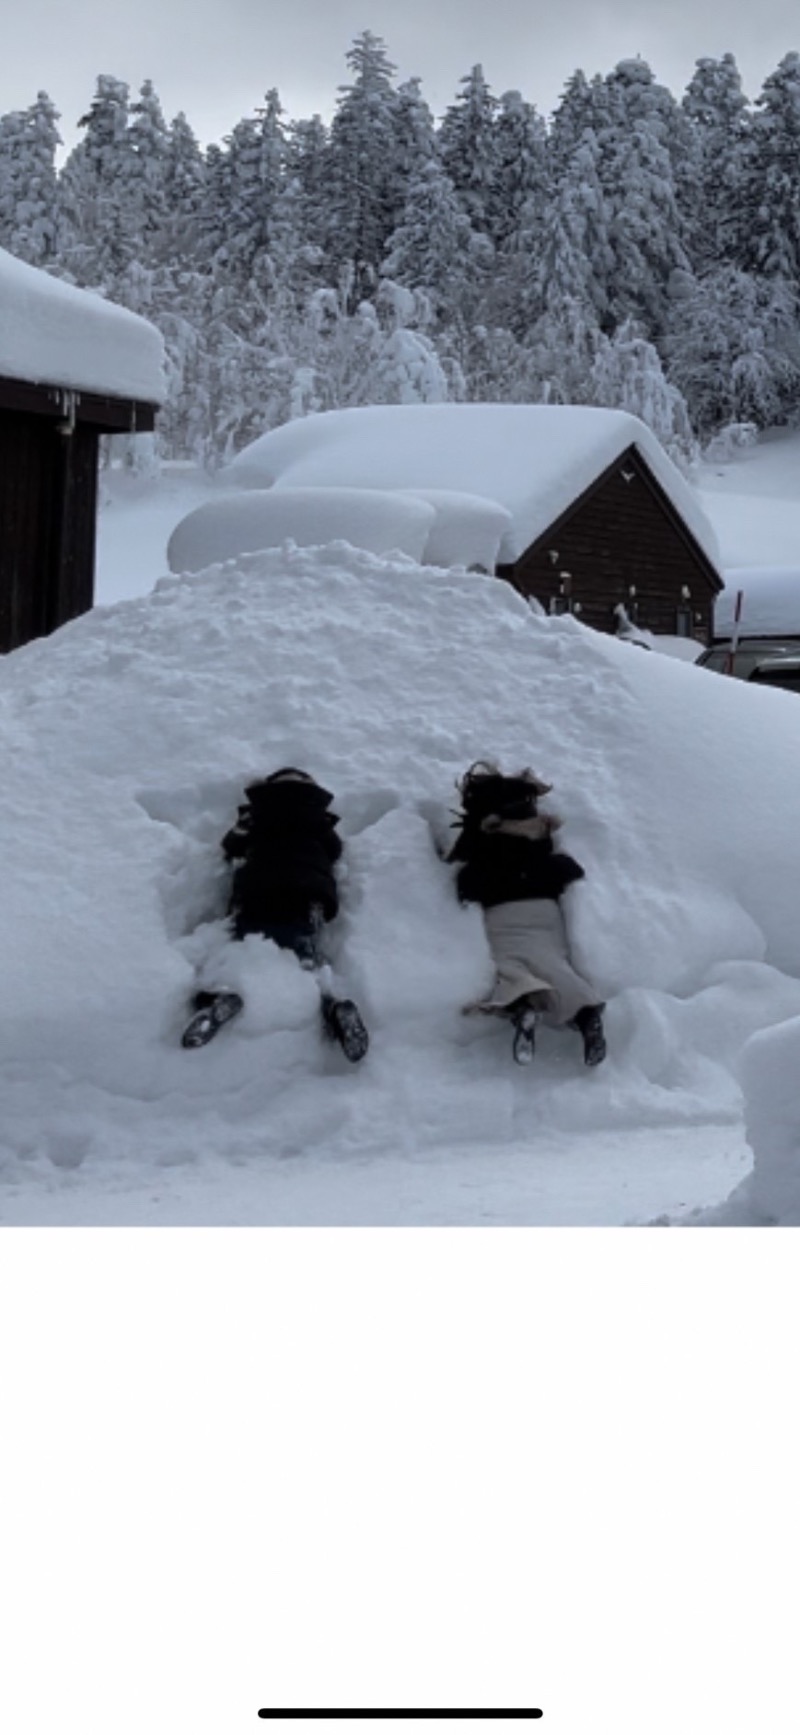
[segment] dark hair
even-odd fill
[[[310,773],[295,767],[288,766],[279,769],[272,773],[263,780],[266,783],[272,783],[279,780],[287,778],[298,778],[313,783],[316,781]]]

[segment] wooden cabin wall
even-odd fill
[[[547,610],[564,587],[582,623],[607,632],[616,631],[615,604],[622,603],[636,624],[655,633],[677,634],[679,609],[691,609],[691,636],[708,643],[711,633],[714,592],[688,541],[671,519],[640,469],[626,457],[597,490],[584,499],[554,532],[502,573],[525,595],[534,595]],[[691,591],[688,600],[681,595],[684,585]],[[561,577],[570,574],[568,585]]]
[[[71,434],[60,433],[56,420],[37,414],[0,410],[0,651],[8,651],[47,633],[91,607],[93,599],[98,437],[94,428],[77,425]]]

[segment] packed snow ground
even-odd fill
[[[587,632],[570,620],[538,620],[508,588],[473,574],[436,571],[335,546],[254,555],[89,616],[6,659],[0,692],[4,763],[2,861],[4,891],[0,1219],[28,1223],[586,1223],[786,1220],[786,1188],[754,1195],[740,1078],[742,1046],[800,1016],[800,926],[796,906],[800,708],[793,694],[758,690]],[[564,843],[588,868],[566,904],[578,959],[608,998],[609,1061],[594,1074],[583,1069],[575,1035],[544,1031],[533,1070],[514,1068],[504,1026],[460,1013],[491,975],[479,913],[460,909],[434,844],[446,838],[457,773],[488,753],[512,769],[529,762],[556,785],[548,804],[565,816]],[[335,933],[337,970],[363,1003],[374,1037],[368,1060],[355,1071],[318,1034],[313,985],[284,954],[256,939],[236,948],[224,940],[225,875],[217,845],[248,777],[287,761],[304,763],[335,790],[346,846],[343,910]],[[194,478],[172,476],[153,491],[119,477],[106,488],[99,595],[151,589],[170,530],[204,491]],[[177,1043],[195,971],[219,956],[226,978],[244,985],[248,1011],[206,1051],[187,1053]]]

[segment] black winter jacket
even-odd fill
[[[490,830],[479,824],[465,823],[448,859],[462,863],[456,878],[458,896],[462,902],[476,902],[486,909],[507,902],[531,899],[559,899],[569,884],[584,877],[584,870],[574,858],[555,849],[552,838],[540,822],[532,821],[530,829],[544,831],[544,835],[525,835],[523,830],[506,829],[500,823]]]
[[[336,832],[337,816],[328,811],[334,796],[316,783],[301,781],[254,784],[246,789],[247,802],[240,808],[237,823],[221,840],[226,859],[236,862],[229,909],[238,935],[261,931],[274,924],[308,920],[315,905],[320,906],[324,920],[333,920],[339,908],[334,866],[342,852],[342,843]]]

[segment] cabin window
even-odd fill
[[[693,612],[690,606],[686,605],[682,605],[678,607],[676,614],[676,636],[691,638],[693,633]]]
[[[563,569],[558,572],[559,587],[558,594],[550,596],[549,605],[549,613],[554,616],[573,612],[572,593],[572,575],[570,571]],[[557,551],[551,551],[551,557]]]

